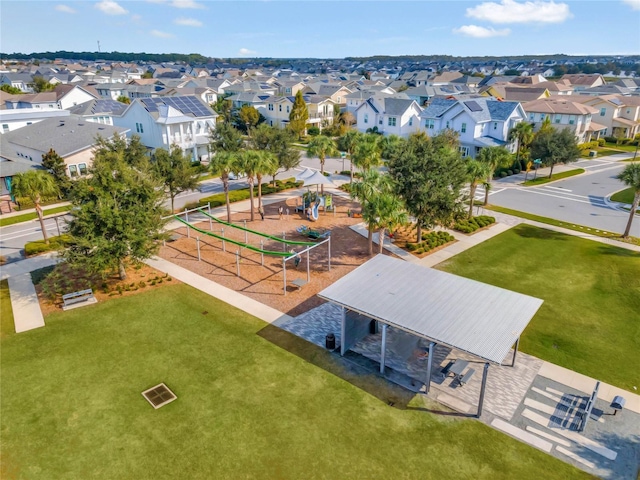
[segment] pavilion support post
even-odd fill
[[[329,235],[328,240],[328,270],[331,271],[331,238]]]
[[[346,352],[345,347],[346,325],[346,309],[345,307],[341,307],[341,348],[341,356],[344,356]]]
[[[430,390],[431,378],[432,374],[433,358],[435,342],[430,342],[428,349],[427,368],[427,378],[425,387],[425,393],[428,394]]]
[[[310,282],[310,251],[311,250],[307,249],[307,254],[306,258],[307,262],[307,282]]]
[[[386,345],[387,328],[387,324],[383,324],[382,329],[381,351],[380,370],[380,374],[384,374],[385,367]]]
[[[485,363],[484,367],[480,393],[477,414],[477,418],[480,418],[482,413],[486,386],[487,376],[488,375],[489,363]]]
[[[196,237],[197,252],[198,256],[198,261],[201,261],[200,243],[199,237],[200,236]]]
[[[516,358],[518,350],[519,344],[519,336],[516,340],[514,348],[513,358],[512,360],[511,367],[513,367],[515,366]]]

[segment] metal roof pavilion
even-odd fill
[[[444,272],[414,264],[385,255],[378,255],[319,293],[319,297],[386,324],[462,351],[500,365],[543,302],[539,299]]]

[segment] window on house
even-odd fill
[[[388,120],[388,126],[392,126],[395,127],[396,125],[396,117],[389,117]]]
[[[561,121],[561,114],[556,114],[554,117],[554,123],[559,124]]]
[[[450,121],[446,121],[446,129],[449,129],[450,127]]]
[[[77,165],[69,165],[69,169],[70,177],[73,178],[77,177],[78,175]]]
[[[465,133],[467,128],[467,124],[466,123],[462,123],[461,129],[461,133]]]
[[[547,115],[543,113],[541,114],[540,115],[540,120],[541,122],[545,120],[546,116]]]
[[[32,122],[27,122],[26,125],[29,126],[27,125],[32,125]]]
[[[291,88],[286,88],[286,93],[291,93]]]
[[[532,123],[534,121],[535,115],[534,113],[530,113],[529,115],[529,119]]]
[[[497,130],[497,122],[494,122],[493,127],[494,130]]]
[[[280,103],[279,107],[279,111],[282,112],[282,106]]]
[[[9,125],[7,124],[2,124],[2,128],[4,132],[7,132],[9,129]]]
[[[600,109],[600,116],[605,116],[606,114],[606,107],[605,109],[604,107]]]
[[[364,122],[365,124],[368,123],[368,114],[365,113],[364,116]]]
[[[139,133],[143,133],[143,125],[140,123],[136,123],[136,131]]]
[[[79,173],[81,175],[87,175],[87,165],[84,163],[82,163],[78,165]]]
[[[470,148],[461,146],[460,148],[459,146],[459,150],[462,155],[462,157],[467,157],[469,154],[469,149]]]
[[[574,115],[570,115],[569,118],[569,124],[571,125],[575,124],[576,118],[576,116]]]
[[[413,124],[413,118],[412,116],[409,120],[408,124],[410,125],[408,126],[412,126]]]
[[[381,119],[379,119],[379,125],[382,125],[383,124],[383,120]]]
[[[626,114],[630,114],[631,111],[628,107],[626,110]]]
[[[290,107],[288,104],[286,107],[286,112],[289,113],[290,111]]]
[[[273,104],[268,104],[268,109],[269,111],[273,111]]]

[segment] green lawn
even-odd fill
[[[611,200],[616,202],[625,203],[631,205],[634,199],[634,189],[631,187],[620,191],[611,196]]]
[[[640,254],[623,249],[526,225],[520,225],[454,257],[439,267],[450,272],[543,299],[544,303],[522,336],[520,345],[522,350],[538,357],[620,387],[633,391],[633,386],[640,386]]]
[[[15,331],[12,308],[9,293],[8,281],[3,279],[0,283],[0,339],[4,338],[16,332]]]
[[[34,212],[13,216],[12,217],[0,218],[0,226],[7,226],[28,221],[32,220],[37,219],[37,214]],[[45,216],[54,214],[68,212],[72,206],[68,205],[42,211]]]
[[[75,479],[125,479],[350,478],[491,479],[588,478],[585,473],[471,419],[429,413],[423,401],[373,375],[366,375],[342,364],[337,357],[183,285],[172,285],[147,293],[117,299],[46,317],[46,327],[1,340],[2,478]],[[139,392],[163,381],[179,396],[175,402],[155,411]]]
[[[576,169],[553,174],[550,179],[548,176],[538,176],[534,179],[528,180],[522,183],[527,186],[534,186],[544,184],[558,180],[570,177],[584,173],[586,171],[583,169]]]
[[[635,152],[637,147],[634,145],[618,145],[615,143],[611,143],[607,142],[604,147],[608,148],[621,151],[624,152],[631,152],[631,153]]]

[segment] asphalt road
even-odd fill
[[[628,164],[618,160],[627,157],[627,155],[604,157],[600,159],[586,160],[570,164],[567,169],[584,168],[586,173],[537,187],[523,187],[516,184],[517,176],[511,177],[494,182],[490,198],[491,204],[557,219],[602,230],[620,233],[624,231],[628,219],[629,213],[607,202],[606,198],[617,191],[625,188],[624,184],[614,177]],[[631,236],[640,236],[640,216],[637,216],[632,226]],[[480,198],[484,193],[480,187],[477,198]]]

